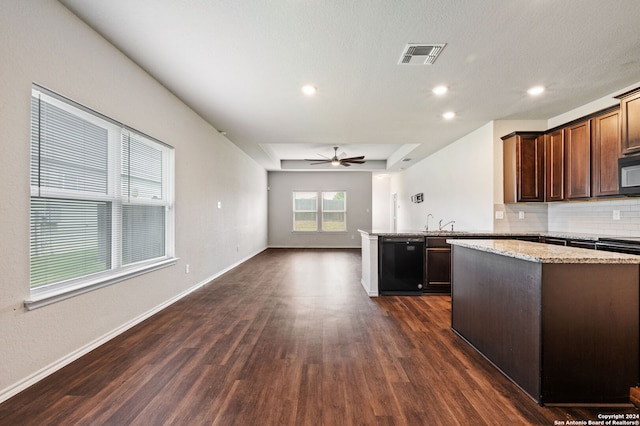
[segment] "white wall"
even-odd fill
[[[268,242],[270,247],[360,247],[360,235],[358,229],[371,229],[372,225],[371,217],[372,201],[372,177],[370,172],[268,172],[269,193],[268,198]],[[292,191],[343,191],[347,191],[347,232],[293,232],[292,197]]]
[[[393,178],[391,191],[397,191],[399,203],[398,216],[398,230],[424,230],[428,213],[434,214],[434,218],[430,220],[430,230],[436,229],[438,221],[442,219],[444,223],[455,219],[455,230],[476,231],[491,231],[493,227],[494,157],[494,141],[493,122],[491,122],[435,153]],[[410,196],[420,192],[424,193],[424,202],[417,204],[411,202]]]
[[[3,1],[0,16],[0,130],[0,145],[4,153],[0,158],[0,177],[2,196],[0,207],[0,330],[0,401],[84,352],[100,341],[129,326],[150,312],[239,262],[263,250],[267,245],[267,173],[263,169],[170,93],[56,1],[52,0]],[[29,152],[30,96],[33,81],[176,147],[176,254],[180,259],[178,264],[32,311],[26,311],[22,304],[29,294]],[[184,273],[188,262],[192,273]]]
[[[391,177],[387,174],[373,175],[372,186],[372,230],[388,231],[392,229],[392,219],[391,186]]]

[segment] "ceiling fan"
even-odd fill
[[[333,158],[324,157],[326,159],[306,159],[303,161],[312,161],[311,165],[316,165],[330,163],[334,166],[342,165],[343,166],[348,167],[352,164],[365,164],[364,156],[353,157],[343,158],[339,158],[337,154],[338,147],[336,145],[334,148],[334,154]]]

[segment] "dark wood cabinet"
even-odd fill
[[[451,248],[444,237],[426,237],[425,266],[425,280],[424,293],[449,294],[451,290],[450,274],[451,262]]]
[[[624,155],[635,154],[640,154],[640,87],[616,97],[620,100],[621,126],[621,134],[622,150]]]
[[[564,199],[564,162],[565,158],[564,151],[564,133],[563,129],[559,129],[545,135],[545,169],[545,179],[546,183],[545,188],[545,201],[560,201]]]
[[[423,293],[431,294],[451,294],[451,246],[447,241],[448,237],[435,236],[425,238],[425,242],[424,283]],[[476,235],[470,234],[462,236],[459,235],[451,238],[462,239],[512,239],[524,241],[536,242],[540,242],[540,237],[536,235],[502,235],[486,234]]]
[[[640,87],[616,97],[620,100],[620,105],[606,108],[545,132],[515,132],[503,137],[504,173],[504,203],[543,201],[547,202],[613,196],[619,195],[618,158],[627,155],[640,155]]]
[[[504,185],[504,203],[527,202],[533,202],[544,201],[544,160],[545,156],[544,137],[541,132],[517,132],[503,137]]]
[[[564,142],[565,156],[564,160],[565,182],[565,199],[587,198],[591,196],[591,128],[589,119],[581,122],[570,125],[564,128]]]
[[[592,119],[592,169],[591,175],[592,179],[592,196],[596,197],[618,195],[618,165],[617,161],[621,154],[620,133],[620,112],[618,108],[614,110],[597,116]]]

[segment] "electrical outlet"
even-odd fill
[[[525,219],[525,212],[523,211],[519,211],[518,216],[519,219],[521,220]]]
[[[620,220],[620,210],[613,210],[613,220]]]
[[[504,218],[504,211],[498,210],[496,211],[495,212],[495,219],[499,220],[503,220]]]
[[[221,202],[222,201],[218,201],[217,204],[217,208],[220,209],[221,209],[221,205],[222,207]]]
[[[188,274],[190,273],[190,266],[191,265],[187,264],[185,266],[185,273]]]

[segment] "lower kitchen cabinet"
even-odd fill
[[[447,238],[437,237],[426,237],[425,266],[425,283],[424,292],[435,294],[449,294],[451,290],[450,274],[451,262],[451,250],[450,246],[446,241]]]
[[[424,293],[431,294],[451,294],[451,245],[445,241],[452,237],[425,237],[425,246],[424,281],[425,285],[423,289]],[[506,235],[502,236],[490,235],[468,235],[463,237],[457,236],[454,238],[465,239],[514,239],[523,241],[538,242],[539,236],[525,235],[518,236]]]

